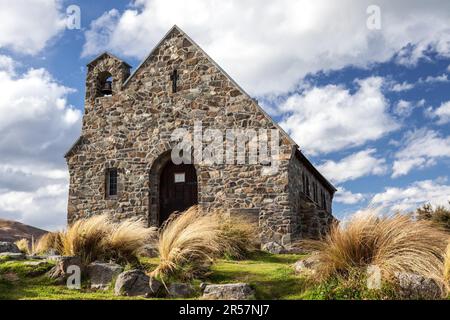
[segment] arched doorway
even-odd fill
[[[191,164],[185,164],[175,165],[170,159],[163,167],[160,175],[159,188],[159,226],[175,211],[182,211],[198,203],[198,197],[197,176],[195,167]]]

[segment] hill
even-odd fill
[[[35,240],[40,237],[44,234],[48,232],[44,230],[14,221],[8,220],[0,219],[0,241],[6,241],[13,242],[20,239],[25,238],[30,239],[30,241],[33,236]]]

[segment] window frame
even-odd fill
[[[107,199],[113,199],[118,197],[119,189],[118,187],[119,173],[117,168],[108,168],[106,171],[105,180],[106,184],[105,193]],[[114,188],[110,188],[114,185],[115,187],[115,193],[111,195],[111,190],[114,190]]]

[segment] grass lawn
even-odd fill
[[[250,260],[237,261],[225,260],[220,260],[217,264],[213,266],[211,274],[207,280],[212,283],[220,283],[243,282],[248,283],[256,289],[256,299],[301,299],[306,287],[306,280],[294,273],[292,265],[303,256],[297,255],[274,255],[263,253],[259,253]]]
[[[306,280],[294,274],[292,264],[302,257],[298,255],[274,255],[263,253],[258,253],[253,256],[251,260],[236,261],[228,260],[219,260],[212,268],[212,272],[204,281],[210,283],[226,283],[247,282],[256,289],[256,299],[301,299],[305,294]],[[140,299],[115,296],[112,289],[105,291],[98,291],[90,290],[86,284],[79,290],[70,290],[63,285],[59,285],[45,276],[45,272],[53,266],[49,263],[38,266],[28,265],[26,261],[4,261],[0,262],[0,299]],[[157,264],[157,259],[143,258],[142,263],[147,270],[151,270]],[[198,285],[201,281],[195,280],[194,285]]]

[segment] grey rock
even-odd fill
[[[266,251],[273,254],[279,254],[283,252],[284,249],[285,248],[276,242],[269,242],[265,244],[264,244],[262,248],[263,251]]]
[[[49,255],[45,258],[49,261],[54,262],[60,262],[58,261],[62,260],[63,257],[60,255]]]
[[[156,295],[159,289],[161,284],[157,280],[153,279],[150,282],[150,278],[141,270],[134,269],[122,273],[117,277],[114,290],[116,295],[129,296],[138,296],[151,297]]]
[[[405,299],[424,299],[428,300],[439,299],[443,297],[443,291],[439,285],[431,278],[427,278],[423,276],[410,273],[400,272],[395,274],[395,278],[399,287],[400,298]]]
[[[47,275],[52,279],[56,279],[60,281],[61,282],[65,280],[68,274],[67,273],[69,267],[71,266],[75,266],[79,267],[82,272],[83,270],[83,266],[81,260],[81,258],[76,256],[61,256],[56,261],[56,265],[49,271]]]
[[[169,296],[173,298],[185,298],[190,297],[194,294],[194,290],[192,286],[190,284],[178,283],[173,283],[169,285],[168,290]]]
[[[101,289],[105,290],[109,288],[110,285],[114,278],[118,276],[123,270],[123,269],[120,265],[112,263],[93,262],[86,267],[87,274],[90,280],[92,290],[93,289]]]
[[[249,300],[254,299],[254,291],[248,284],[244,283],[236,283],[232,284],[221,284],[207,285],[204,290],[202,298],[204,299],[213,300],[221,299],[224,300]]]
[[[0,253],[21,253],[21,252],[17,246],[17,245],[11,242],[0,242]]]
[[[283,235],[281,239],[281,243],[283,246],[287,246],[291,244],[291,235],[289,234],[285,234],[287,235]]]
[[[308,258],[297,261],[294,265],[294,269],[296,273],[315,273],[315,267],[316,269],[318,263],[316,258],[314,257],[308,257]]]
[[[11,252],[2,252],[1,254],[0,252],[0,257],[4,258],[5,257],[10,260],[24,260],[26,258],[25,254],[21,253]]]
[[[204,291],[204,290],[208,284],[204,282],[202,282],[201,284],[200,282],[199,288],[200,286],[200,290]]]
[[[46,260],[47,258],[46,256],[34,255],[26,255],[26,259],[39,260]]]
[[[40,266],[46,265],[50,264],[46,261],[27,261],[22,264],[26,265],[39,267]]]
[[[151,258],[158,257],[158,253],[159,255],[157,248],[153,245],[145,245],[141,250],[140,255],[142,256]]]

